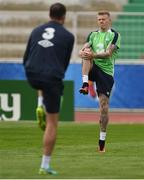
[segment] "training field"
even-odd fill
[[[60,174],[56,176],[46,175],[48,176],[39,176],[38,171],[41,160],[42,148],[42,134],[41,130],[37,128],[36,122],[27,122],[22,121],[18,122],[0,122],[0,179],[9,178],[13,179],[15,178],[19,179],[30,178],[40,178],[38,179],[47,178],[59,178],[64,179],[77,178],[81,179],[94,178],[102,179],[107,178],[113,178],[117,179],[120,178],[135,179],[144,178],[144,124],[109,124],[106,148],[106,153],[102,154],[97,152],[97,145],[99,130],[98,124],[94,123],[89,124],[87,123],[61,122],[59,124],[58,133],[58,137],[52,159],[52,167]]]

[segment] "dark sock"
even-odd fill
[[[100,150],[103,150],[105,146],[105,141],[103,140],[99,140],[99,144]]]
[[[82,87],[85,88],[83,87],[88,87],[89,86],[87,82],[84,82]]]

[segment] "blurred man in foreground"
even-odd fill
[[[66,8],[63,4],[59,3],[54,3],[56,4],[51,5],[49,12],[50,20],[49,22],[34,29],[31,34],[29,39],[25,53],[23,62],[27,78],[28,81],[33,88],[37,90],[41,90],[43,98],[43,102],[46,110],[46,126],[43,138],[43,155],[40,168],[39,170],[39,174],[51,174],[55,175],[58,173],[52,169],[51,170],[50,163],[51,157],[54,147],[56,140],[57,129],[58,121],[58,117],[60,109],[60,100],[63,93],[63,79],[69,63],[73,47],[74,41],[74,36],[68,31],[63,27],[64,21],[65,23]],[[44,121],[43,117],[40,121]]]

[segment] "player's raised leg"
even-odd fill
[[[46,117],[45,112],[45,108],[43,102],[43,95],[41,90],[39,90],[38,93],[38,105],[36,109],[36,116],[38,124],[39,127],[43,130],[45,130],[46,124],[46,118],[45,120]]]
[[[88,59],[84,58],[83,60],[82,58],[82,78],[83,84],[79,91],[81,93],[85,95],[87,95],[89,92],[88,75],[90,70],[92,66],[92,63],[90,59]],[[82,52],[89,53],[91,51],[90,48],[83,48],[85,49],[81,51],[81,55],[84,53]]]

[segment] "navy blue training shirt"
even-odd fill
[[[74,43],[74,37],[72,33],[71,33],[67,30],[60,24],[54,21],[51,21],[47,23],[38,27],[33,30],[30,36],[24,56],[23,62],[27,77],[31,78],[32,79],[43,81],[48,81],[52,79],[63,79],[64,77],[65,72],[69,63]]]

